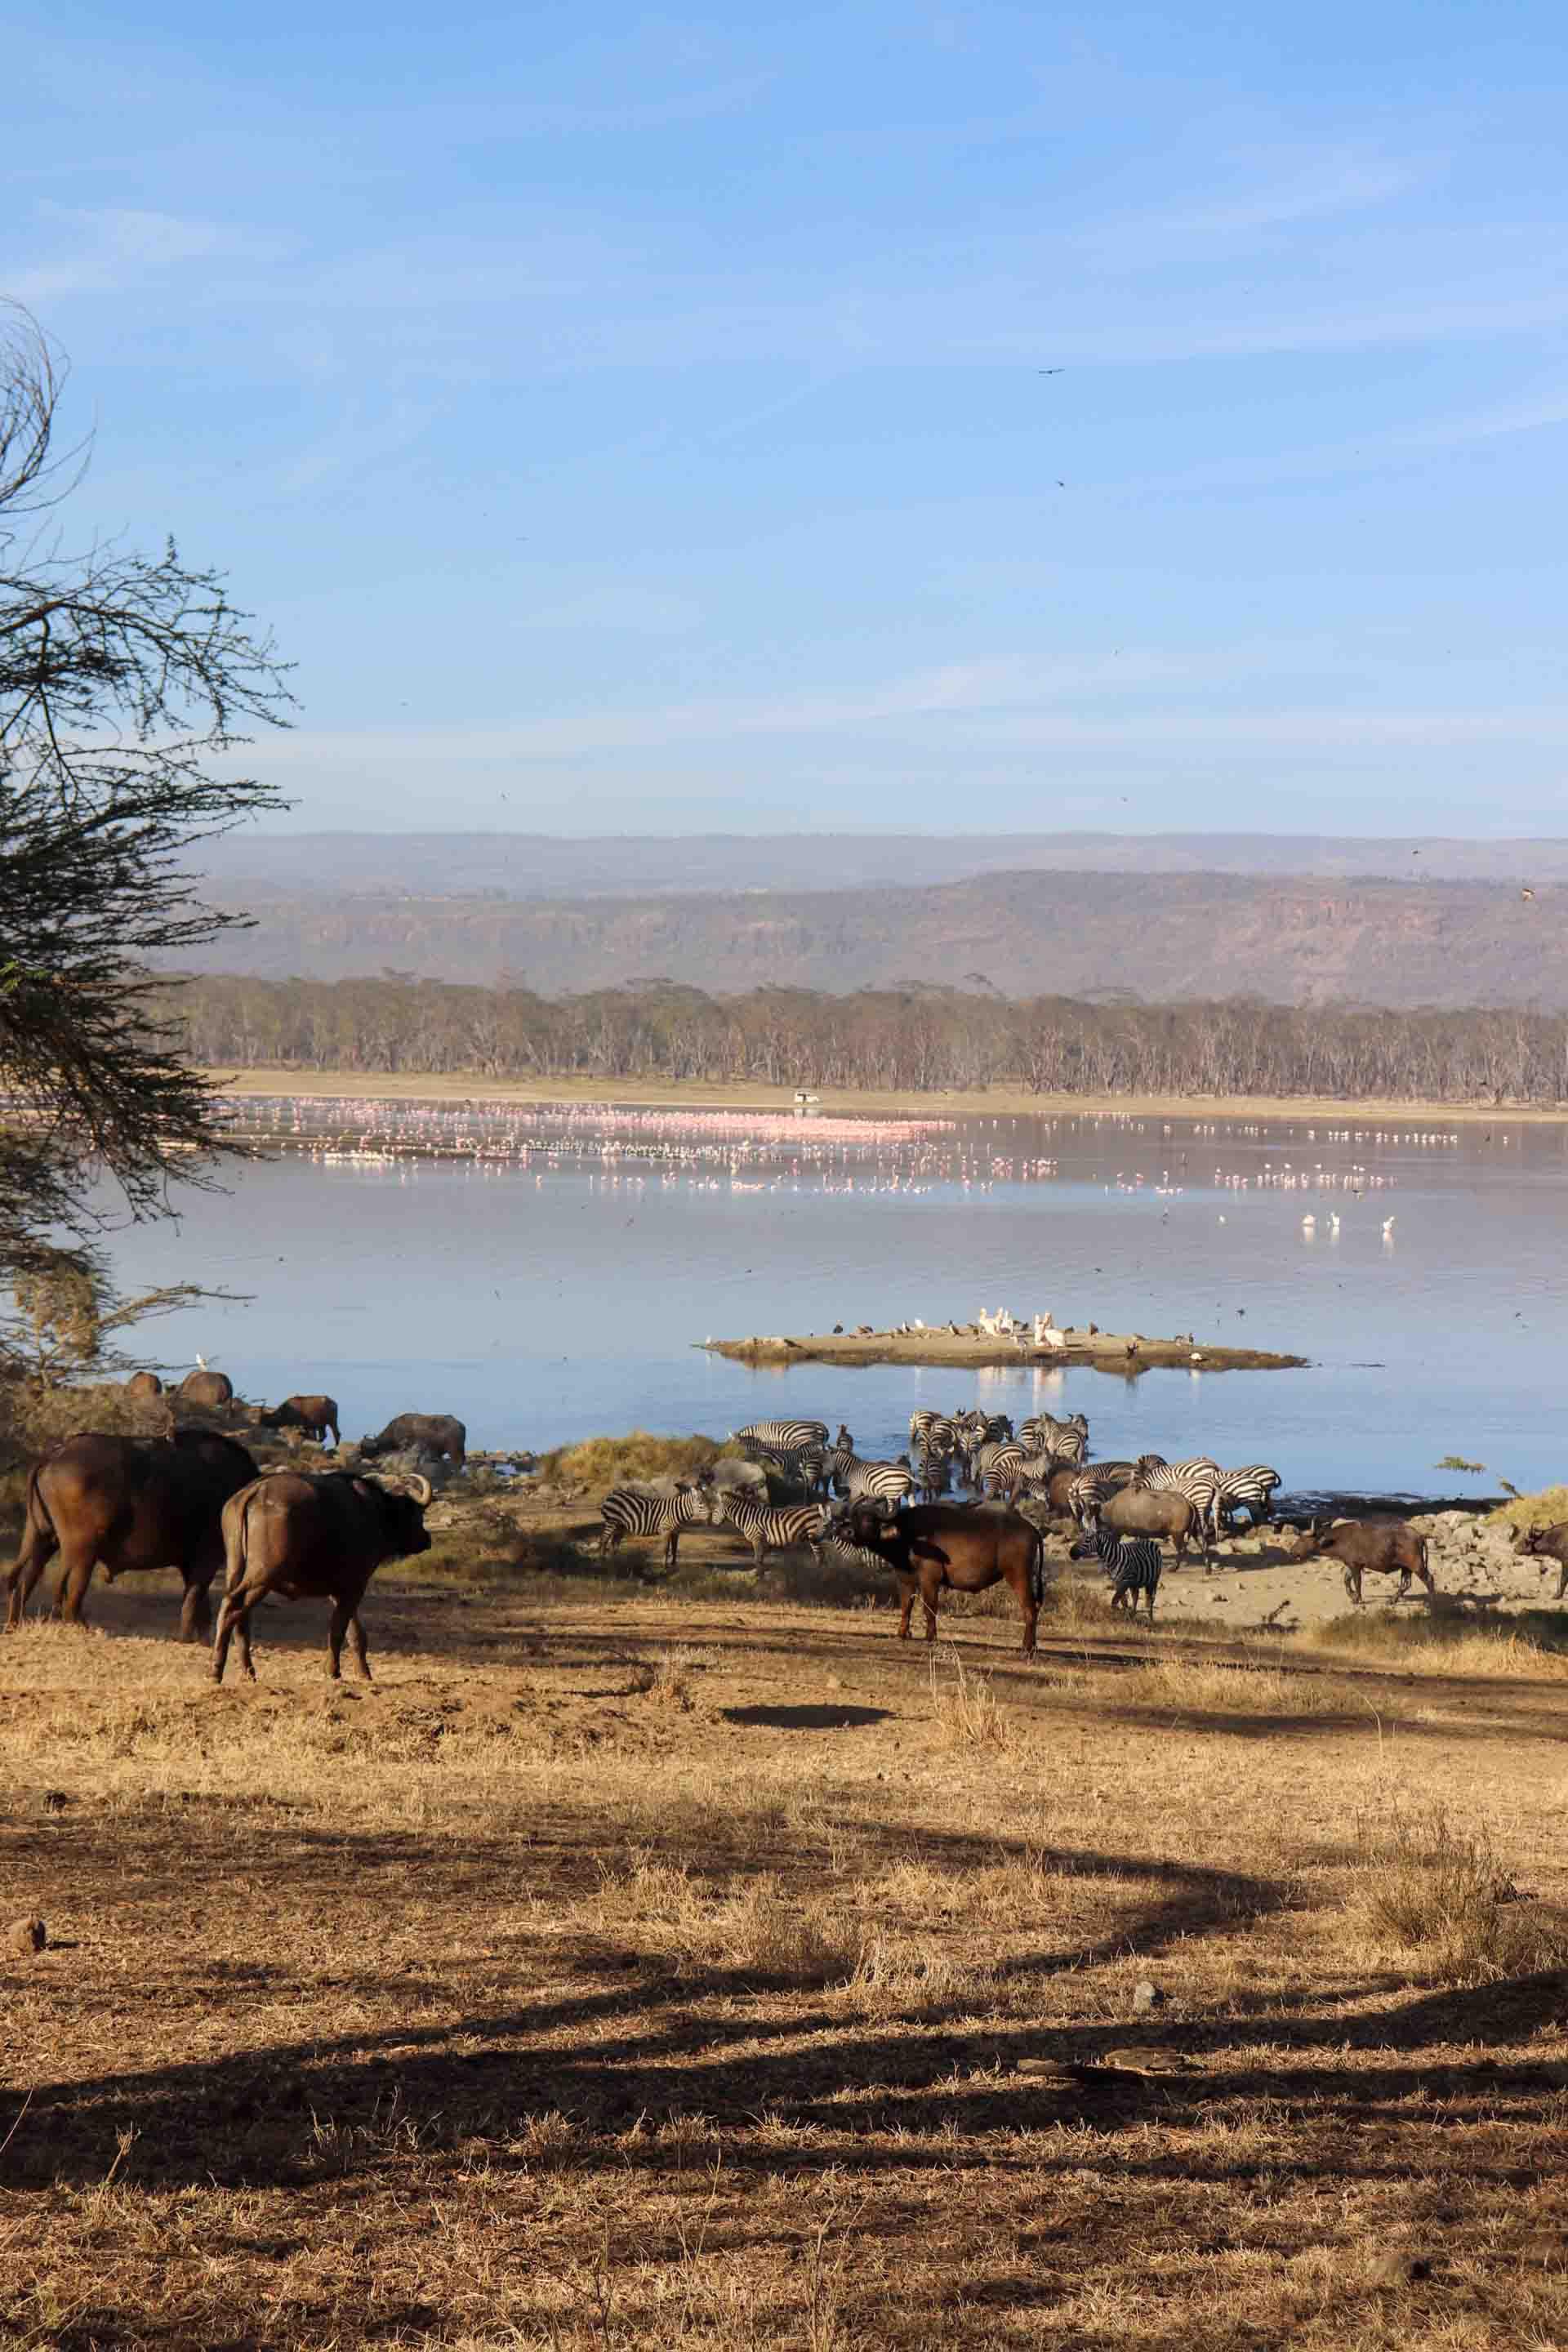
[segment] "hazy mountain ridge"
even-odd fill
[[[408,892],[419,897],[564,898],[934,886],[987,874],[1071,872],[1267,875],[1281,878],[1487,880],[1538,883],[1568,880],[1568,839],[1474,842],[1438,837],[1360,839],[1332,835],[1060,833],[934,835],[829,834],[576,838],[516,834],[245,833],[206,844],[198,863],[219,897]]]
[[[1254,876],[1031,872],[994,875],[931,887],[519,899],[405,893],[249,894],[258,924],[218,940],[202,968],[268,977],[346,978],[394,968],[434,978],[491,983],[504,976],[552,997],[660,976],[721,993],[771,984],[840,992],[911,982],[993,987],[1007,996],[1129,990],[1150,1002],[1253,994],[1277,1003],[1568,1007],[1567,887],[1542,887],[1527,901],[1515,883],[1283,880]]]

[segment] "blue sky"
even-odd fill
[[[251,762],[298,798],[292,824],[672,831],[812,825],[1568,833],[1563,464],[1568,414],[1568,242],[1562,138],[1568,60],[1559,10],[1532,3],[1059,10],[729,7],[720,14],[275,6],[247,24],[159,0],[117,14],[25,4],[9,20],[0,277],[71,356],[70,421],[98,434],[77,520],[223,563],[298,663],[299,727]]]

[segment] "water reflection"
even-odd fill
[[[610,1145],[651,1142],[646,1130],[574,1130],[584,1149],[561,1156],[318,1162],[287,1156],[238,1170],[228,1198],[190,1197],[179,1229],[124,1234],[115,1254],[128,1286],[179,1278],[220,1280],[256,1296],[247,1308],[215,1307],[172,1320],[154,1334],[172,1357],[221,1361],[248,1394],[321,1386],[341,1397],[354,1433],[405,1408],[458,1411],[479,1442],[537,1445],[631,1425],[721,1432],[761,1411],[814,1411],[879,1451],[895,1443],[913,1405],[984,1396],[994,1410],[1086,1410],[1098,1452],[1211,1452],[1223,1460],[1271,1459],[1290,1484],[1451,1488],[1436,1462],[1457,1452],[1525,1486],[1563,1474],[1554,1378],[1568,1134],[1560,1125],[1446,1130],[1074,1118],[971,1121],[920,1136],[840,1145],[828,1135],[721,1139],[728,1159],[688,1158],[673,1132],[635,1169]],[[1306,1352],[1314,1369],[1286,1374],[1128,1373],[1006,1366],[966,1378],[928,1370],[751,1371],[693,1349],[705,1337],[972,1318],[999,1301],[1021,1314]]]

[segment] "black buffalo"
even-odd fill
[[[220,1515],[227,1499],[257,1476],[257,1464],[243,1445],[216,1432],[184,1428],[166,1439],[132,1438],[89,1433],[70,1438],[36,1465],[29,1475],[22,1544],[8,1580],[7,1627],[19,1624],[28,1598],[57,1549],[62,1557],[57,1606],[66,1622],[82,1622],[84,1601],[95,1564],[102,1563],[107,1582],[122,1573],[169,1567],[179,1569],[185,1587],[180,1626],[184,1639],[205,1638],[213,1623],[206,1590],[225,1558]]]
[[[393,1418],[378,1434],[362,1439],[359,1452],[369,1460],[389,1453],[405,1451],[447,1458],[459,1469],[466,1460],[466,1424],[453,1416],[406,1412]]]
[[[384,1559],[422,1553],[431,1547],[423,1515],[433,1496],[429,1481],[416,1475],[398,1484],[342,1471],[312,1476],[277,1471],[258,1478],[229,1499],[221,1517],[227,1573],[214,1645],[213,1675],[222,1682],[230,1639],[237,1633],[243,1668],[255,1680],[249,1633],[249,1615],[268,1592],[289,1599],[328,1598],[333,1604],[329,1631],[331,1677],[340,1678],[343,1633],[351,1631],[360,1670],[370,1679],[364,1632],[357,1612],[371,1576]]]
[[[233,1383],[226,1374],[202,1369],[188,1373],[180,1383],[175,1394],[184,1403],[204,1410],[216,1410],[228,1406],[234,1400]]]
[[[291,1395],[277,1406],[259,1412],[257,1425],[270,1430],[296,1428],[318,1442],[322,1442],[330,1432],[334,1446],[341,1443],[338,1405],[334,1398],[322,1393]]]

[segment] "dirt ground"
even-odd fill
[[[46,1924],[0,1947],[0,2346],[210,2347],[1542,2347],[1568,2344],[1568,2229],[1560,2180],[1568,2125],[1568,1661],[1468,1631],[1429,1654],[1355,1660],[1302,1641],[1200,1643],[1169,1622],[1135,1632],[1079,1584],[1058,1585],[1031,1665],[993,1596],[947,1617],[935,1654],[895,1641],[891,1609],[806,1607],[517,1570],[461,1584],[437,1561],[377,1578],[365,1605],[375,1684],[327,1682],[321,1612],[270,1604],[258,1620],[258,1685],[211,1685],[205,1654],[173,1642],[174,1594],[154,1579],[95,1592],[89,1633],[37,1622],[0,1641],[5,1918]],[[1193,1570],[1169,1580],[1205,1620],[1226,1613]]]

